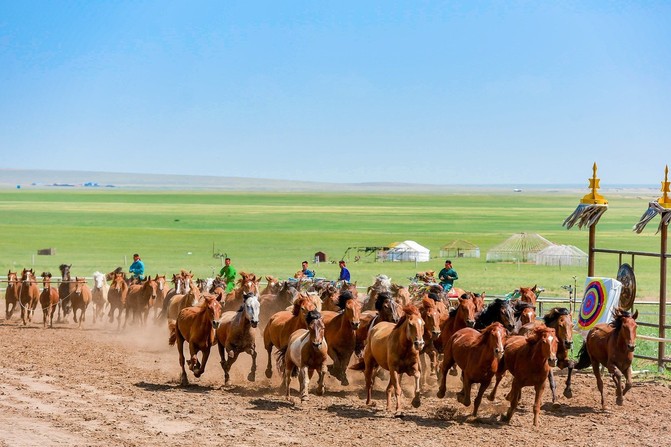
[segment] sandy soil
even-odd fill
[[[343,388],[329,376],[325,396],[312,396],[308,402],[287,402],[280,391],[278,373],[270,380],[264,377],[266,354],[260,351],[257,382],[246,381],[250,360],[245,354],[233,367],[232,385],[225,387],[217,349],[213,349],[205,374],[198,380],[189,373],[190,386],[180,388],[177,349],[167,345],[167,327],[162,325],[117,332],[112,326],[87,324],[80,330],[73,324],[56,324],[54,329],[43,329],[39,324],[22,325],[15,320],[0,322],[0,446],[99,446],[211,445],[268,446],[346,445],[351,446],[430,446],[443,445],[512,446],[524,445],[599,446],[671,446],[671,384],[638,377],[622,408],[616,406],[612,381],[607,380],[608,411],[602,411],[593,375],[584,373],[575,375],[573,399],[561,398],[554,407],[546,388],[540,428],[532,425],[533,390],[525,387],[521,407],[510,424],[499,422],[508,405],[503,398],[510,385],[506,378],[496,402],[483,401],[478,421],[467,416],[471,413],[453,398],[459,379],[450,376],[448,396],[442,400],[435,397],[437,387],[434,380],[425,387],[420,408],[413,409],[407,397],[401,418],[385,411],[384,383],[378,381],[374,395],[377,407],[366,407],[362,373],[349,371],[352,385]],[[406,397],[411,395],[411,380],[405,378]],[[564,374],[558,373],[558,385],[563,391]],[[298,384],[293,380],[292,395],[297,395]]]

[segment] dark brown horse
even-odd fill
[[[480,385],[475,401],[472,416],[476,416],[483,396],[492,379],[498,370],[499,363],[504,353],[504,346],[507,336],[507,331],[500,323],[496,322],[490,325],[481,332],[471,328],[460,329],[450,339],[447,344],[441,371],[439,390],[437,396],[442,399],[445,395],[447,371],[457,364],[462,371],[463,386],[461,391],[457,393],[457,400],[465,406],[469,406],[471,402],[471,388],[473,383],[479,383]]]
[[[280,283],[279,291],[275,294],[265,294],[261,295],[259,300],[261,304],[261,314],[260,321],[261,325],[265,327],[272,316],[276,313],[285,310],[288,306],[292,306],[299,292],[297,283],[292,281],[284,281]]]
[[[66,322],[72,307],[71,299],[76,287],[74,280],[72,280],[70,271],[72,264],[68,265],[66,264],[62,264],[58,267],[61,272],[61,282],[59,285],[58,289],[60,301],[59,302],[58,319],[59,323],[62,319]]]
[[[134,323],[139,321],[140,326],[145,326],[148,316],[149,310],[152,306],[157,294],[157,282],[149,276],[144,281],[139,284],[134,284],[129,287],[126,303],[126,314],[124,320],[124,329],[126,326],[129,313],[132,313],[132,320]]]
[[[221,359],[221,365],[224,371],[225,383],[228,386],[230,379],[230,368],[237,359],[240,353],[244,352],[248,354],[252,357],[252,363],[250,372],[247,377],[249,381],[255,381],[255,376],[257,365],[257,355],[255,342],[260,313],[260,304],[256,295],[250,294],[244,296],[243,304],[237,312],[231,311],[222,313],[219,325],[216,332],[218,348]]]
[[[280,280],[268,274],[265,278],[267,282],[266,286],[261,290],[260,295],[277,295],[280,289],[281,285]]]
[[[575,367],[582,370],[591,364],[601,396],[602,409],[606,408],[604,396],[604,390],[600,370],[600,365],[605,366],[611,375],[616,389],[616,405],[623,405],[623,396],[632,388],[632,371],[631,366],[635,348],[638,311],[633,314],[618,308],[613,311],[613,321],[608,324],[598,324],[589,331],[584,344],[579,353],[579,359]],[[622,386],[622,378],[624,374],[625,380],[624,390]]]
[[[183,350],[183,345],[185,341],[189,343],[190,358],[186,362],[196,378],[200,377],[205,371],[211,347],[216,341],[216,331],[221,314],[221,307],[218,301],[212,296],[204,296],[200,305],[186,308],[181,310],[176,321],[169,323],[170,334],[169,339],[169,345],[177,344],[179,356],[179,363],[182,371],[181,376],[181,386],[189,385],[185,367],[185,358]],[[202,363],[198,359],[197,354],[202,351]]]
[[[43,326],[47,328],[47,320],[49,320],[49,327],[53,327],[53,316],[57,308],[59,299],[58,290],[51,286],[51,280],[52,274],[49,272],[43,272],[41,276],[43,280],[43,289],[40,295],[39,299],[43,314]]]
[[[21,318],[24,325],[32,321],[32,317],[39,301],[40,294],[33,269],[26,269],[24,268],[21,275],[20,281],[21,283],[19,295],[19,304],[21,308]]]
[[[565,308],[552,308],[543,318],[543,323],[536,320],[533,323],[524,325],[520,328],[519,335],[524,335],[533,330],[534,327],[544,323],[548,327],[555,329],[558,340],[557,357],[557,366],[559,369],[568,368],[568,372],[565,389],[563,393],[565,397],[570,398],[572,397],[571,383],[572,371],[575,366],[575,361],[570,358],[570,350],[573,344],[572,334],[573,326],[573,322],[569,310]],[[556,386],[553,372],[551,369],[548,377],[552,396],[552,402],[556,403]]]
[[[318,374],[318,382],[317,395],[323,395],[325,389],[324,382],[326,370],[326,362],[328,358],[328,346],[325,336],[325,325],[318,311],[314,310],[307,313],[306,318],[307,329],[298,329],[292,333],[286,350],[278,352],[278,364],[284,363],[284,383],[286,390],[286,398],[290,400],[290,384],[293,373],[297,370],[300,387],[300,393],[301,401],[306,401],[308,397],[308,384],[316,370]]]
[[[8,284],[5,293],[6,314],[5,315],[6,320],[10,320],[17,304],[20,291],[20,284],[18,280],[17,272],[13,272],[10,270],[7,275],[7,280]]]
[[[128,288],[124,273],[120,271],[120,272],[113,273],[113,277],[108,292],[108,301],[110,305],[109,314],[109,322],[113,323],[115,317],[115,313],[118,309],[117,320],[117,329],[120,328],[122,314],[126,308]]]
[[[402,393],[400,381],[400,376],[405,373],[414,378],[415,386],[412,404],[416,408],[420,406],[420,365],[419,354],[424,345],[424,323],[417,308],[411,304],[403,308],[404,315],[396,325],[386,322],[380,323],[370,330],[368,340],[364,352],[364,359],[350,368],[356,370],[365,370],[365,375],[367,395],[367,405],[372,405],[372,391],[373,381],[376,371],[381,367],[390,372],[390,379],[387,388],[387,410],[392,411],[392,393],[396,398],[396,413],[400,410]]]
[[[508,412],[502,419],[509,422],[521,398],[522,387],[533,386],[535,390],[534,413],[533,425],[538,426],[541,401],[547,378],[551,368],[556,365],[557,359],[556,355],[558,343],[555,330],[542,325],[537,327],[531,332],[525,336],[512,336],[508,338],[505,346],[503,359],[500,363],[496,376],[496,383],[489,397],[490,401],[494,399],[498,385],[506,371],[510,371],[513,376],[512,388],[507,398],[511,403]]]
[[[361,306],[357,300],[347,289],[340,293],[338,305],[340,312],[326,311],[322,311],[322,316],[325,326],[325,335],[328,346],[328,354],[332,358],[334,363],[328,367],[330,373],[340,381],[342,385],[347,386],[349,384],[346,374],[346,370],[356,345],[356,331],[359,327],[360,321]]]
[[[92,293],[84,277],[75,277],[75,290],[71,297],[73,320],[81,328],[83,322],[85,321],[86,311],[92,300]],[[79,321],[77,319],[77,311],[80,310]]]
[[[488,326],[492,323],[498,321],[509,331],[513,331],[515,325],[514,310],[511,301],[497,298],[486,306],[476,317],[474,328],[480,330]]]
[[[306,294],[300,293],[294,302],[292,311],[280,311],[274,314],[270,319],[264,330],[263,336],[264,340],[264,346],[268,354],[268,361],[265,373],[267,378],[272,378],[272,351],[273,345],[278,350],[282,350],[286,349],[290,337],[293,332],[298,329],[306,329],[306,316],[309,311],[316,310],[316,306],[310,297]],[[280,365],[280,369],[284,372],[284,365]]]

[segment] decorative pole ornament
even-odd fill
[[[566,218],[562,225],[568,229],[572,228],[577,222],[579,229],[584,226],[591,227],[597,223],[608,207],[608,201],[601,195],[597,192],[600,187],[600,179],[596,177],[597,169],[596,161],[593,165],[593,176],[589,180],[589,186],[591,192],[583,197],[578,206],[571,215]]]
[[[662,196],[655,201],[649,202],[649,206],[645,213],[641,217],[638,222],[632,229],[637,233],[641,233],[648,223],[658,214],[662,217],[656,233],[659,233],[663,226],[668,226],[671,221],[671,197],[669,197],[671,182],[668,181],[668,164],[665,169],[665,177],[661,184]]]

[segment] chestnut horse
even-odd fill
[[[502,419],[509,422],[521,398],[522,387],[533,386],[535,390],[534,415],[533,425],[538,426],[541,401],[547,378],[551,368],[556,365],[557,359],[556,355],[558,343],[555,330],[542,325],[534,328],[532,332],[524,336],[516,335],[509,337],[505,345],[503,359],[500,363],[496,376],[496,383],[489,397],[490,400],[494,400],[497,388],[506,371],[510,371],[513,376],[512,388],[507,398],[511,403],[507,413]]]
[[[519,291],[520,295],[520,300],[528,303],[536,307],[537,295],[537,285],[535,285],[530,288],[520,287]]]
[[[322,396],[325,390],[324,381],[326,370],[326,362],[328,358],[328,346],[325,336],[325,325],[319,312],[314,310],[308,312],[306,316],[307,329],[298,329],[292,333],[286,350],[278,352],[278,363],[284,363],[285,367],[284,374],[284,382],[286,390],[286,399],[290,400],[290,384],[292,376],[297,369],[300,388],[301,401],[308,401],[308,390],[309,382],[316,370],[318,374],[318,385],[316,394]]]
[[[260,278],[257,278],[255,274],[252,273],[240,272],[241,277],[238,281],[238,287],[229,293],[227,294],[223,308],[223,311],[230,311],[232,310],[237,311],[243,303],[243,296],[246,294],[252,294],[259,297],[259,286]]]
[[[589,331],[585,341],[579,353],[579,360],[575,366],[578,370],[585,368],[591,364],[597,383],[598,390],[601,394],[602,409],[606,408],[604,396],[604,390],[600,370],[600,365],[605,366],[611,374],[616,390],[616,405],[623,405],[623,396],[632,388],[632,371],[631,366],[635,348],[638,311],[633,314],[618,308],[613,311],[613,321],[608,324],[598,324]],[[624,374],[625,380],[625,385],[623,390],[621,381]]]
[[[354,296],[347,290],[343,290],[339,296],[338,306],[341,312],[326,311],[322,312],[322,316],[325,327],[325,335],[328,346],[328,354],[333,360],[333,364],[329,366],[328,371],[335,377],[345,386],[349,385],[346,373],[351,357],[354,352],[356,344],[356,331],[359,327],[360,321],[361,306]]]
[[[129,287],[126,303],[126,312],[124,320],[124,328],[126,327],[129,311],[132,312],[132,320],[135,324],[139,319],[140,326],[145,326],[149,312],[157,295],[157,281],[149,276],[138,284],[134,284]]]
[[[52,274],[49,272],[42,272],[43,284],[43,289],[40,295],[39,299],[43,314],[43,326],[47,328],[47,320],[49,320],[49,327],[53,327],[53,316],[57,307],[59,299],[58,290],[51,286],[51,280]]]
[[[110,323],[113,323],[115,317],[115,313],[118,309],[117,324],[117,329],[120,329],[121,320],[121,316],[126,307],[128,291],[128,286],[125,279],[125,274],[120,271],[118,272],[114,272],[110,287],[108,291],[108,300],[110,307],[108,315]]]
[[[367,405],[372,405],[372,387],[375,374],[380,366],[390,372],[390,379],[386,390],[387,398],[387,410],[392,411],[392,392],[396,397],[396,412],[400,411],[402,392],[400,382],[400,376],[405,373],[414,378],[415,386],[412,404],[415,408],[420,407],[420,367],[419,354],[424,345],[424,323],[417,308],[411,304],[403,308],[404,316],[395,324],[382,321],[370,330],[362,361],[352,366],[351,369],[360,370],[365,369],[365,375],[367,395]]]
[[[390,288],[393,297],[396,302],[403,307],[411,303],[411,297],[409,291],[406,287],[393,283],[392,283]]]
[[[171,346],[177,343],[179,358],[179,363],[182,371],[181,376],[181,386],[188,386],[188,378],[185,370],[184,341],[189,342],[190,359],[186,362],[196,378],[200,377],[204,373],[211,347],[216,341],[216,331],[221,314],[221,307],[218,301],[212,296],[204,296],[201,305],[182,309],[174,322],[169,323],[170,336],[168,341]],[[202,352],[202,364],[197,357],[198,352]]]
[[[106,275],[97,271],[93,273],[93,279],[94,283],[92,291],[93,317],[93,323],[95,324],[98,319],[102,320],[103,313],[105,308],[108,304],[108,296],[109,286],[105,279]]]
[[[536,307],[530,303],[525,301],[519,300],[512,301],[514,311],[515,327],[512,332],[516,334],[523,335],[519,332],[523,326],[530,323],[533,325],[536,321]]]
[[[75,286],[75,290],[71,296],[71,300],[73,315],[73,322],[78,323],[78,327],[81,328],[82,324],[85,320],[86,311],[88,306],[92,299],[92,293],[84,277],[76,277],[74,282]],[[77,319],[77,310],[80,310],[79,322]]]
[[[310,297],[306,294],[300,293],[294,302],[292,311],[280,311],[274,314],[270,319],[264,330],[263,336],[264,340],[264,346],[268,354],[268,361],[265,373],[267,378],[272,378],[272,351],[273,345],[279,350],[286,349],[290,336],[296,329],[307,329],[306,318],[307,313],[312,310],[316,310],[316,306]],[[284,365],[278,365],[280,371],[284,371]]]
[[[575,366],[575,361],[570,358],[570,350],[573,344],[572,334],[573,326],[573,322],[569,310],[565,308],[556,308],[550,310],[543,318],[543,323],[536,321],[525,325],[520,328],[519,335],[524,335],[532,330],[536,326],[544,323],[548,327],[555,329],[558,340],[557,357],[557,366],[559,369],[568,368],[567,378],[564,392],[564,396],[568,398],[572,397],[571,383],[572,371]],[[551,369],[548,378],[552,395],[552,402],[556,403],[556,386],[553,372]]]
[[[458,303],[457,307],[450,309],[448,316],[441,324],[440,331],[440,336],[433,343],[436,350],[441,354],[450,338],[455,332],[466,327],[473,328],[475,324],[476,312],[475,302],[470,294],[464,294],[458,298]]]
[[[280,289],[281,285],[280,280],[272,276],[269,275],[265,277],[267,283],[265,288],[261,290],[260,295],[277,295]]]
[[[244,352],[250,355],[252,359],[251,369],[247,377],[249,381],[254,382],[257,365],[256,337],[260,313],[260,304],[256,295],[250,294],[244,294],[243,304],[237,312],[231,311],[222,313],[216,333],[218,348],[221,359],[221,365],[224,371],[225,384],[228,385],[230,380],[230,368],[237,359],[240,353]]]
[[[33,269],[26,269],[24,268],[22,272],[20,280],[21,284],[19,291],[19,304],[21,308],[21,318],[24,325],[32,321],[32,317],[39,301],[40,292],[38,287]]]
[[[156,275],[155,280],[157,284],[156,297],[154,301],[153,310],[153,316],[154,320],[156,320],[159,309],[162,309],[168,290],[166,286],[166,275]]]
[[[292,306],[299,292],[297,288],[297,283],[289,281],[284,281],[279,285],[279,290],[276,295],[270,294],[265,294],[261,295],[260,300],[262,312],[261,313],[261,325],[265,326],[271,317],[276,313],[280,311],[285,310],[288,306]]]
[[[437,306],[440,305],[444,310],[444,314],[447,318],[448,313],[442,301],[438,303],[431,298],[424,297],[420,309],[420,314],[425,323],[425,331],[423,337],[425,343],[421,353],[429,357],[430,363],[430,369],[426,368],[425,356],[421,355],[422,369],[423,374],[435,374],[438,354],[432,341],[439,339],[441,332],[440,326],[441,322],[441,313]]]
[[[340,290],[333,285],[330,284],[320,290],[319,295],[322,302],[322,310],[325,311],[336,311],[336,312],[340,310],[338,306]]]
[[[355,354],[358,358],[362,356],[369,330],[380,322],[384,321],[396,324],[400,318],[399,311],[399,306],[389,292],[382,292],[377,295],[375,306],[376,311],[365,311],[360,314],[360,323],[359,327],[356,331],[356,337]]]
[[[457,400],[465,406],[469,406],[471,402],[471,388],[474,383],[480,384],[475,401],[472,415],[476,417],[482,398],[498,369],[499,363],[504,353],[504,346],[507,336],[507,331],[500,323],[496,322],[490,325],[481,332],[471,328],[459,329],[449,340],[445,348],[445,353],[441,371],[439,390],[436,397],[441,398],[445,397],[447,372],[456,364],[462,371],[462,390],[457,393]]]
[[[17,304],[20,291],[20,284],[18,280],[17,273],[10,270],[7,275],[7,279],[8,285],[5,292],[6,315],[5,318],[6,320],[10,320]]]

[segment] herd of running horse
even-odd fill
[[[163,274],[137,282],[130,281],[120,267],[106,274],[95,272],[93,289],[89,287],[85,278],[70,276],[71,265],[61,264],[58,288],[51,286],[52,274],[42,272],[42,291],[33,269],[24,269],[21,273],[9,271],[5,296],[7,321],[19,306],[23,324],[29,323],[38,305],[43,309],[43,327],[52,327],[55,313],[58,321],[67,322],[70,313],[80,327],[85,320],[87,307],[92,305],[94,322],[105,317],[119,329],[126,327],[130,315],[132,325],[146,325],[151,310],[155,321],[167,321],[170,345],[178,345],[182,385],[188,385],[186,364],[196,378],[204,373],[211,347],[217,344],[226,385],[230,384],[230,369],[241,353],[251,355],[252,363],[247,380],[256,381],[257,331],[261,330],[267,357],[266,377],[273,377],[273,349],[288,399],[292,377],[298,376],[301,400],[307,399],[309,382],[316,371],[318,375],[317,395],[325,392],[324,380],[327,371],[345,386],[349,385],[347,370],[364,371],[368,405],[372,405],[372,387],[380,369],[388,370],[387,410],[401,411],[401,375],[406,374],[414,378],[413,406],[418,407],[421,401],[420,389],[430,374],[436,374],[439,383],[438,398],[446,396],[446,374],[461,374],[462,388],[455,396],[464,406],[471,406],[471,385],[480,384],[471,414],[476,418],[483,395],[493,380],[495,384],[488,398],[493,401],[502,377],[508,372],[512,375],[512,386],[506,398],[511,404],[502,420],[510,420],[519,402],[522,388],[533,386],[535,391],[533,424],[538,425],[541,401],[546,381],[550,384],[553,403],[557,399],[553,368],[568,369],[564,396],[571,398],[571,373],[574,368],[592,367],[601,396],[602,409],[606,407],[600,365],[606,366],[615,384],[617,405],[623,405],[623,395],[632,387],[631,368],[636,336],[636,314],[616,309],[611,323],[597,325],[587,335],[576,362],[570,358],[573,322],[569,310],[555,307],[540,318],[536,318],[536,288],[519,288],[519,299],[496,299],[486,304],[484,295],[458,290],[446,295],[438,284],[427,282],[411,289],[394,284],[384,275],[380,275],[361,297],[355,284],[305,280],[280,280],[266,275],[267,285],[260,290],[260,277],[243,271],[234,291],[226,293],[226,286],[219,278],[204,280],[194,279],[191,272],[184,270],[172,275],[170,289]],[[189,349],[188,359],[184,353],[185,341]]]

